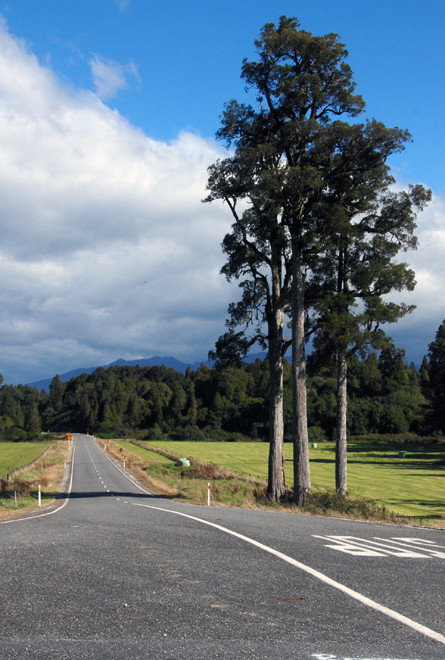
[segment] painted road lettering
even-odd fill
[[[368,557],[377,557],[394,556],[402,558],[432,558],[432,557],[445,559],[445,546],[439,545],[432,541],[413,537],[393,537],[389,539],[375,537],[371,540],[352,536],[326,536],[312,535],[327,542],[324,546],[338,551],[357,556]]]

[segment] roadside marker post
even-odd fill
[[[38,490],[38,506],[41,507],[41,486],[39,483]]]
[[[208,482],[208,506],[210,506],[211,490],[211,484],[212,483]]]

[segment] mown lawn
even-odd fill
[[[348,489],[351,494],[368,498],[401,515],[430,519],[445,517],[445,445],[430,445],[425,447],[425,453],[421,453],[412,445],[384,445],[373,443],[350,442],[348,450]],[[266,479],[267,473],[268,443],[183,442],[159,441],[151,444],[185,457],[191,456],[202,462],[212,463],[240,472]],[[334,455],[334,443],[323,442],[315,449],[310,449],[311,484],[317,489],[335,488]],[[285,443],[285,472],[287,485],[293,486],[292,445]],[[406,458],[400,458],[397,453],[402,450],[406,451]]]
[[[0,477],[6,479],[7,474],[16,468],[26,465],[40,456],[51,446],[52,442],[0,442]]]

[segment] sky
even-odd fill
[[[419,249],[402,257],[416,271],[417,289],[394,298],[418,306],[414,312],[386,330],[412,361],[419,364],[445,315],[445,39],[445,1],[437,0],[319,0],[187,0],[0,0],[0,371],[8,384],[26,383],[78,368],[167,354],[186,362],[204,361],[224,328],[228,304],[239,297],[236,283],[227,283],[220,273],[224,260],[220,244],[232,221],[226,206],[204,203],[208,166],[227,153],[215,137],[224,103],[232,99],[247,100],[240,74],[243,57],[255,58],[254,42],[266,22],[277,22],[282,14],[297,17],[302,28],[316,35],[337,33],[347,48],[358,91],[365,98],[367,116],[410,131],[414,141],[389,162],[398,187],[420,182],[433,190],[433,200],[418,218]]]

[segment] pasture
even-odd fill
[[[52,442],[0,442],[0,477],[6,479],[7,474],[16,468],[26,465],[35,460],[39,457],[51,446]]]
[[[368,498],[400,515],[433,520],[445,517],[445,444],[428,444],[422,452],[414,445],[386,444],[350,441],[348,449],[348,491],[350,495]],[[196,458],[199,462],[210,463],[267,480],[268,443],[248,442],[185,442],[160,441],[149,443],[180,456]],[[313,489],[335,489],[335,444],[331,442],[318,443],[317,449],[310,448],[310,464]],[[286,485],[293,486],[292,444],[285,443],[284,447]],[[405,458],[398,457],[401,450],[406,452]]]

